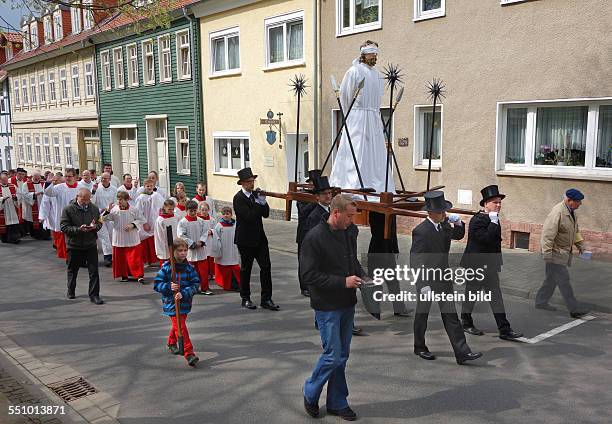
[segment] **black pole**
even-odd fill
[[[433,98],[433,110],[431,130],[429,148],[429,152],[428,156],[429,160],[428,164],[427,185],[427,191],[431,190],[430,189],[431,170],[432,164],[432,154],[434,137],[435,119],[436,105],[438,96],[436,93]]]
[[[296,139],[295,154],[295,165],[294,180],[297,184],[298,180],[298,164],[300,135],[299,133],[300,125],[300,117],[301,95],[301,91],[298,91],[297,95],[298,95],[297,119]]]
[[[392,118],[393,112],[393,104],[395,83],[392,83],[390,87],[389,119],[388,120],[389,127],[389,131],[384,131],[384,125],[383,126],[383,133],[386,137],[386,152],[387,154],[386,159],[385,182],[385,192],[389,191],[388,190],[388,184],[390,163],[391,153],[390,149],[391,137],[390,131],[391,131],[390,123]],[[382,123],[384,124],[384,119]],[[382,119],[382,113],[381,116]]]
[[[389,119],[386,124],[381,114],[381,120],[383,124],[383,128],[385,133],[385,137],[391,138],[389,134],[391,130],[391,122],[395,112],[395,107],[391,111]],[[401,186],[403,191],[405,191],[405,187],[396,156],[393,148],[391,144],[391,154],[397,171]]]
[[[338,143],[344,127],[346,119],[347,119],[351,112],[354,104],[356,100],[357,96],[354,96],[353,100],[352,100],[348,111],[346,117],[342,112],[341,108],[342,121],[341,125],[335,137],[334,141],[321,169],[322,173],[323,172],[328,162],[331,157],[333,150]]]
[[[363,189],[365,188],[363,182],[362,178],[356,157],[347,124],[346,119],[344,119],[343,122],[344,129],[346,130],[347,138],[351,152],[354,163],[360,184],[361,188]],[[343,110],[340,99],[338,96],[337,100],[338,104],[341,114],[343,114]]]

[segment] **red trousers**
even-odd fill
[[[200,281],[200,290],[203,291],[209,290],[208,277],[212,270],[210,266],[210,262],[208,258],[201,261],[190,262],[195,269],[198,274]]]
[[[138,244],[137,246],[127,247],[121,247],[113,246],[112,252],[113,254],[113,260],[112,264],[113,278],[126,277],[131,276],[137,278],[144,277],[144,266],[141,247]]]
[[[182,333],[184,345],[184,356],[194,355],[193,346],[191,342],[186,324],[187,314],[180,314],[180,320]],[[177,321],[176,316],[170,316],[171,324],[171,329],[168,338],[168,345],[172,345],[177,344],[178,340],[178,334]]]
[[[143,240],[142,239],[140,244],[142,253],[142,259],[144,264],[154,264],[158,262],[158,259],[156,255],[154,240],[154,235]]]
[[[63,259],[67,259],[67,255],[65,238],[63,233],[61,232],[57,232],[53,231],[53,236],[54,244],[56,247],[56,251],[57,257]]]
[[[223,265],[215,264],[215,279],[216,283],[224,289],[228,291],[232,289],[232,277],[234,277],[238,284],[239,287],[240,283],[240,265]]]

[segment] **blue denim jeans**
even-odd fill
[[[355,309],[354,307],[331,311],[323,311],[315,310],[315,319],[318,325],[322,343],[323,351],[311,375],[305,382],[304,393],[307,401],[312,404],[318,404],[323,387],[327,381],[327,396],[326,405],[328,409],[338,410],[347,407],[348,388],[345,376],[345,368],[349,356]]]

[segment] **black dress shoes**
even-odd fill
[[[428,351],[415,351],[415,354],[423,359],[428,360],[435,360],[436,358],[436,356],[432,353]]]
[[[97,305],[101,305],[105,303],[104,302],[99,296],[94,296],[90,298],[90,300],[91,302]]]
[[[363,329],[359,327],[353,326],[352,333],[352,335],[357,336],[361,335],[363,331]]]
[[[301,290],[301,294],[306,297],[310,297],[310,293],[309,290],[305,289],[306,290]]]
[[[276,305],[272,300],[268,300],[266,301],[262,301],[260,305],[262,308],[267,309],[273,311],[277,311],[280,309],[278,305]]]
[[[467,361],[469,361],[477,359],[481,357],[483,353],[477,352],[471,352],[466,355],[466,356],[459,358],[456,359],[457,364],[462,365]]]
[[[313,418],[317,418],[319,415],[319,406],[316,404],[309,404],[305,396],[304,397],[304,408],[307,414]]]
[[[75,299],[75,294],[73,293],[67,293],[66,297],[68,298],[66,299]]]
[[[588,314],[590,312],[587,310],[578,310],[571,312],[570,315],[573,318],[580,318]]]
[[[545,304],[536,304],[535,307],[537,309],[541,309],[549,311],[556,311],[557,309],[547,303],[543,303]]]
[[[330,415],[334,415],[348,421],[354,421],[357,419],[357,415],[351,408],[347,406],[347,407],[339,410],[327,409],[327,413]]]
[[[514,330],[510,329],[510,330],[500,333],[500,339],[505,340],[515,341],[517,339],[521,337],[523,337],[523,333],[515,332]]]
[[[484,335],[484,332],[477,328],[473,326],[464,326],[463,328],[465,333],[466,333],[478,336]]]
[[[196,366],[199,361],[199,357],[196,356],[192,354],[193,355],[188,355],[186,358],[188,365],[192,367],[196,367]]]
[[[249,299],[243,299],[241,305],[241,307],[252,310],[257,309],[257,306]]]

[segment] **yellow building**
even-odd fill
[[[210,195],[219,200],[230,202],[238,189],[236,173],[240,169],[249,165],[258,176],[257,186],[269,191],[286,192],[289,180],[294,182],[297,103],[297,96],[291,91],[290,82],[296,75],[304,75],[308,86],[306,94],[302,96],[298,161],[298,180],[304,181],[307,170],[317,161],[313,155],[316,150],[316,82],[315,20],[317,12],[315,2],[303,0],[279,1],[213,1],[193,5],[194,14],[200,19],[201,43],[201,65],[203,92],[204,133],[207,181]],[[280,129],[261,123],[260,119],[266,119],[271,110],[274,119],[281,119]],[[268,199],[272,209],[284,210],[284,200]],[[274,144],[269,143],[267,131],[276,131]]]

